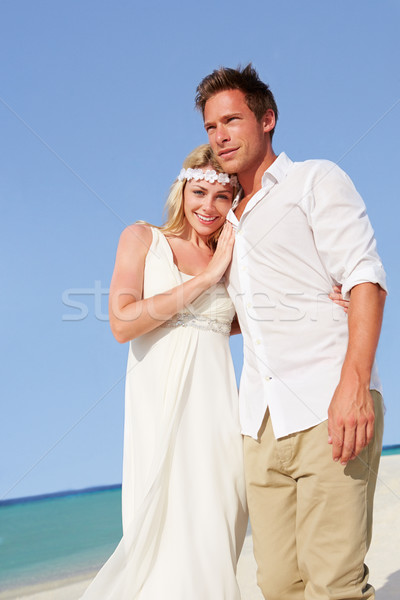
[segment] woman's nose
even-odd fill
[[[202,204],[203,210],[205,210],[211,212],[211,211],[213,207],[213,195],[210,193],[203,198],[203,202]]]

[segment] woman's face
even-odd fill
[[[196,181],[193,179],[187,181],[183,192],[184,206],[184,211],[186,219],[189,224],[199,235],[208,237],[216,231],[224,224],[227,214],[232,206],[233,196],[233,190],[230,184],[221,184],[217,182],[211,183],[204,180]],[[212,169],[212,166],[205,166],[202,170]]]

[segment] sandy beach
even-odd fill
[[[376,600],[398,600],[400,594],[400,455],[382,456],[375,499],[374,528],[372,544],[366,561],[370,569],[370,580],[374,585],[377,591]],[[0,593],[0,600],[16,600],[20,598],[24,600],[77,600],[88,585],[90,578],[77,579],[72,576],[70,579],[56,582],[48,582],[39,588],[28,588]],[[256,585],[255,573],[256,569],[252,551],[252,545],[251,536],[247,536],[238,566],[238,578],[243,600],[263,600],[262,596]]]

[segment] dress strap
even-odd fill
[[[155,227],[151,227],[153,234],[153,242],[157,242],[162,246],[163,246],[165,251],[168,256],[168,262],[170,263],[171,267],[175,269],[179,273],[178,267],[175,265],[173,253],[171,247],[166,238],[165,234],[159,229]]]
[[[168,242],[164,233],[157,228],[153,226],[151,226],[153,237],[152,246],[164,255],[172,273],[173,273],[177,286],[183,282],[181,275],[174,261],[174,257],[170,246]]]

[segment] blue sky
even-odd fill
[[[138,3],[125,0],[69,0],[1,0],[0,5],[0,85],[1,159],[2,333],[0,452],[0,497],[14,497],[121,482],[124,376],[128,348],[115,342],[108,328],[106,292],[110,281],[119,234],[125,226],[140,218],[160,224],[167,190],[180,169],[184,156],[195,146],[206,141],[200,116],[193,108],[194,89],[201,78],[219,65],[234,66],[252,61],[263,79],[271,85],[281,112],[274,140],[275,152],[285,151],[292,159],[323,158],[334,160],[349,173],[364,199],[378,239],[378,248],[388,273],[390,289],[378,357],[387,408],[384,444],[400,443],[400,411],[396,383],[400,321],[397,309],[400,281],[397,264],[399,253],[399,228],[398,137],[400,121],[399,31],[399,2],[342,1],[334,2],[261,1]],[[240,369],[240,341],[233,343],[234,361]],[[86,317],[80,308],[71,306],[71,300],[86,305]]]

